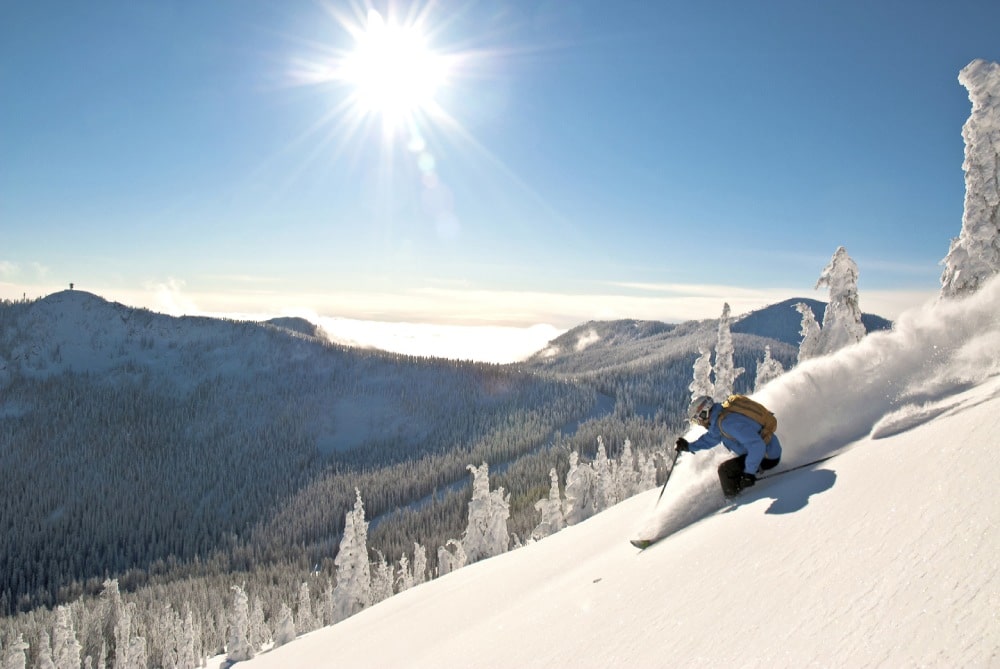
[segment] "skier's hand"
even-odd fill
[[[682,452],[690,452],[689,445],[688,441],[682,437],[681,437],[676,440],[675,445],[675,451],[679,453]]]
[[[738,484],[738,488],[741,492],[743,490],[756,484],[756,477],[752,474],[743,472],[740,476]]]

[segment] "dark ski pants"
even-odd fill
[[[728,498],[736,496],[741,490],[739,484],[740,478],[745,468],[747,455],[742,455],[724,462],[718,467],[718,475],[724,496]],[[765,471],[774,468],[780,462],[780,458],[776,459],[772,459],[764,458],[761,463],[760,470]]]

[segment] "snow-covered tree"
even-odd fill
[[[132,637],[129,642],[128,655],[131,669],[145,669],[148,665],[148,649],[145,637]]]
[[[178,646],[177,653],[177,666],[180,668],[189,667],[193,667],[199,664],[196,649],[195,628],[192,610],[188,609],[182,624],[181,635],[181,641]],[[99,667],[103,665],[98,663]]]
[[[132,667],[133,658],[131,657],[133,620],[136,614],[136,605],[133,601],[122,605],[114,624],[115,656],[115,669],[124,669]],[[119,591],[116,580],[113,584],[114,591],[112,597]]]
[[[573,525],[589,518],[596,512],[596,477],[592,468],[579,463],[579,454],[576,450],[570,453],[569,468],[566,476],[564,510],[564,517],[567,525]]]
[[[965,147],[964,171],[966,188],[962,226],[959,237],[952,240],[948,254],[944,260],[945,269],[941,278],[943,298],[959,297],[973,293],[989,278],[1000,272],[1000,166],[1000,64],[977,59],[962,69],[958,80],[968,91],[973,110],[962,130]]]
[[[356,500],[353,510],[346,513],[345,526],[338,553],[335,559],[336,578],[337,582],[334,593],[335,607],[335,620],[338,622],[371,605],[371,575],[367,544],[367,526],[360,491],[356,489]]]
[[[438,575],[443,576],[448,573],[452,572],[463,567],[467,564],[467,559],[461,542],[457,541],[453,539],[449,539],[444,546],[438,547]]]
[[[52,658],[56,669],[79,669],[81,660],[81,647],[77,639],[69,606],[59,606],[56,610],[56,619],[52,637]]]
[[[715,389],[711,379],[712,366],[711,361],[711,348],[701,345],[699,347],[699,356],[695,361],[693,368],[693,379],[689,387],[692,400],[698,397],[707,395],[714,397]]]
[[[35,667],[39,669],[55,669],[55,665],[52,656],[50,640],[48,632],[43,630],[39,637],[37,655]]]
[[[411,588],[414,584],[413,574],[410,568],[409,557],[405,554],[401,556],[395,578],[395,587],[397,592],[402,592]]]
[[[294,640],[296,635],[295,630],[295,626],[291,608],[286,604],[282,602],[275,626],[273,637],[275,647],[281,646]]]
[[[842,245],[835,252],[830,262],[823,270],[816,284],[816,289],[825,286],[829,288],[829,299],[824,315],[820,338],[819,350],[823,354],[827,354],[860,341],[866,333],[860,308],[857,283],[859,274],[857,265],[850,257]]]
[[[632,450],[631,441],[626,438],[615,470],[615,497],[620,501],[626,499],[639,492],[638,484],[641,473],[635,468],[637,459]]]
[[[377,556],[372,573],[371,595],[373,604],[387,599],[393,595],[393,576],[392,569],[381,551],[376,551]]]
[[[729,397],[734,391],[735,381],[745,370],[734,366],[734,348],[732,340],[731,329],[730,305],[725,302],[718,327],[718,338],[715,353],[714,376],[714,391],[711,395],[718,401],[722,401]]]
[[[414,546],[413,573],[413,584],[418,585],[425,582],[427,578],[427,557],[425,547],[415,542]]]
[[[799,347],[797,361],[801,362],[807,359],[821,355],[820,346],[820,327],[811,308],[805,303],[798,303],[793,306],[802,316],[800,333],[802,337]]]
[[[298,634],[303,634],[312,631],[318,627],[315,620],[313,612],[312,601],[309,586],[307,582],[301,582],[298,593],[298,601],[296,617],[296,629]]]
[[[254,656],[254,651],[249,642],[249,607],[248,598],[243,588],[237,585],[232,585],[233,596],[231,608],[229,612],[229,630],[227,648],[227,659],[232,662],[237,662],[249,660]]]
[[[780,361],[776,360],[772,357],[770,345],[766,345],[764,358],[757,364],[755,384],[755,392],[760,390],[765,384],[781,375],[785,371]]]
[[[334,624],[334,613],[335,609],[334,600],[334,585],[331,579],[327,578],[323,593],[321,607],[322,623],[324,626]]]
[[[473,476],[473,491],[468,510],[468,524],[462,540],[463,547],[468,563],[471,563],[506,552],[510,545],[510,537],[507,527],[507,520],[510,516],[509,495],[505,496],[503,487],[493,491],[489,490],[488,464],[484,462],[478,468],[469,464],[468,468]]]
[[[0,661],[2,661],[2,669],[25,669],[26,665],[26,652],[30,646],[23,640],[23,635],[19,633],[14,639],[3,651],[2,655],[0,655]]]
[[[557,470],[553,468],[550,471],[550,491],[547,499],[540,500],[535,503],[534,507],[541,515],[540,521],[531,534],[531,538],[537,540],[550,535],[563,529],[566,525],[562,510],[562,502],[559,487]]]
[[[613,466],[607,454],[602,436],[597,436],[598,445],[596,454],[591,466],[595,474],[596,486],[596,510],[600,512],[616,504],[619,500],[615,499]]]
[[[254,596],[250,609],[248,629],[248,640],[251,648],[256,652],[266,643],[270,640],[271,633],[264,615],[262,603],[260,597]]]

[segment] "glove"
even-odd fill
[[[737,484],[738,490],[741,491],[756,484],[756,476],[752,474],[746,473],[745,472],[741,474]]]
[[[690,452],[689,445],[688,441],[681,437],[676,440],[675,445],[675,451],[679,453],[682,452]]]

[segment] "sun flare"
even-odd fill
[[[434,96],[445,82],[447,75],[447,60],[430,48],[425,37],[416,25],[398,25],[386,22],[376,10],[369,10],[366,29],[356,34],[356,47],[345,57],[340,77],[353,87],[352,103],[360,114],[378,114],[384,123],[392,128],[414,115],[430,111],[434,105]]]

